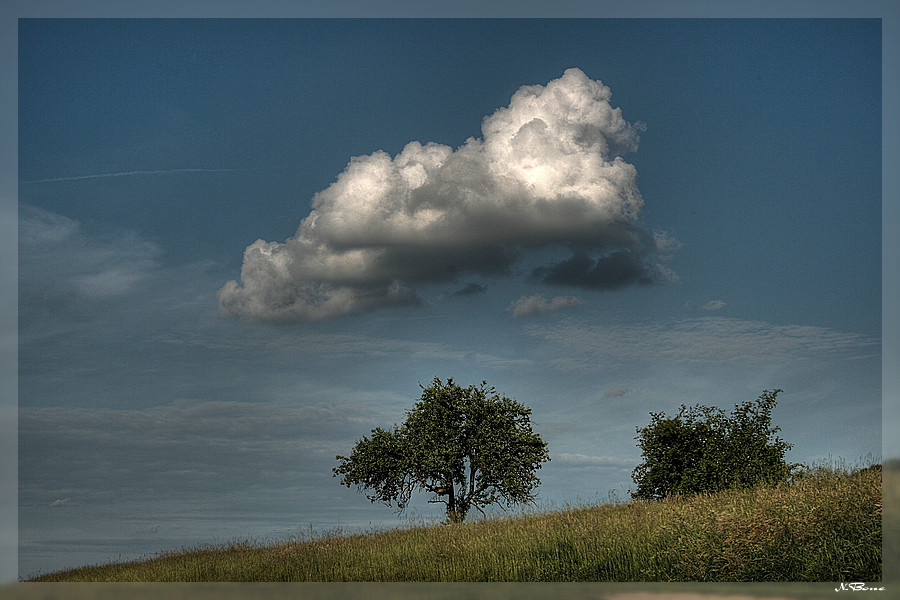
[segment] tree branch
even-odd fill
[[[447,493],[442,486],[429,484],[425,480],[418,476],[415,476],[420,486],[427,491],[440,495]]]

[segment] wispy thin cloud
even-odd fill
[[[617,386],[604,392],[603,397],[606,398],[616,398],[625,396],[629,392],[628,388],[621,386]]]
[[[465,287],[450,294],[451,297],[462,297],[480,295],[486,293],[487,289],[487,286],[478,284],[473,282],[469,284]]]
[[[712,316],[665,323],[590,325],[571,323],[548,325],[537,322],[526,324],[525,331],[534,336],[567,349],[568,366],[573,368],[579,364],[594,365],[601,360],[633,361],[638,360],[663,360],[676,362],[755,363],[819,360],[826,356],[859,359],[875,356],[880,350],[880,340],[865,335],[812,326],[776,325],[764,322]],[[567,363],[556,362],[561,368]]]
[[[102,236],[86,233],[78,221],[23,203],[19,208],[19,263],[21,275],[19,283],[20,300],[27,299],[26,308],[38,302],[43,302],[52,297],[59,300],[77,297],[98,299],[121,296],[132,290],[151,273],[159,267],[160,248],[131,232],[121,231]]]
[[[701,307],[702,310],[711,311],[716,311],[721,309],[726,306],[726,302],[719,300],[713,300],[708,302]]]
[[[113,492],[123,497],[140,498],[144,486],[157,489],[177,488],[182,491],[222,493],[227,489],[226,481],[263,482],[277,490],[279,473],[287,472],[297,456],[304,456],[304,472],[315,479],[330,477],[330,465],[334,456],[362,431],[367,431],[379,420],[374,408],[355,406],[351,412],[346,405],[264,406],[225,401],[195,402],[183,400],[160,406],[142,409],[94,409],[61,407],[27,408],[21,410],[23,448],[20,474],[29,494],[52,495],[49,506],[60,507],[72,503],[74,490],[94,498]],[[97,452],[112,459],[97,462]],[[222,465],[228,465],[228,477],[224,478]]]
[[[699,306],[695,303],[691,301],[685,302],[685,309],[689,311],[694,311],[699,310],[711,312],[720,310],[728,304],[721,300],[711,300]]]
[[[535,316],[543,313],[578,306],[584,302],[579,298],[567,296],[558,296],[549,301],[542,296],[538,295],[527,297],[522,297],[510,304],[507,311],[512,313],[515,318],[521,318]]]
[[[193,168],[162,169],[154,170],[139,170],[81,175],[33,180],[19,181],[19,185],[74,181],[96,179],[126,177],[182,173],[217,173],[244,172],[262,170],[268,169],[268,167],[258,167],[254,168],[227,168],[215,169]]]

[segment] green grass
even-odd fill
[[[266,546],[248,542],[162,554],[148,560],[83,568],[40,576],[37,581],[561,581],[882,581],[882,475],[880,466],[861,470],[818,468],[792,484],[657,501],[610,504],[462,524],[428,526],[351,536],[325,535],[312,539]]]

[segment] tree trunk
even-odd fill
[[[465,516],[459,514],[455,496],[455,491],[452,483],[448,488],[447,514],[449,522],[453,523],[462,522]]]

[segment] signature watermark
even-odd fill
[[[867,583],[859,582],[845,583],[841,582],[839,587],[835,588],[835,592],[846,591],[884,591],[885,587],[868,587]]]

